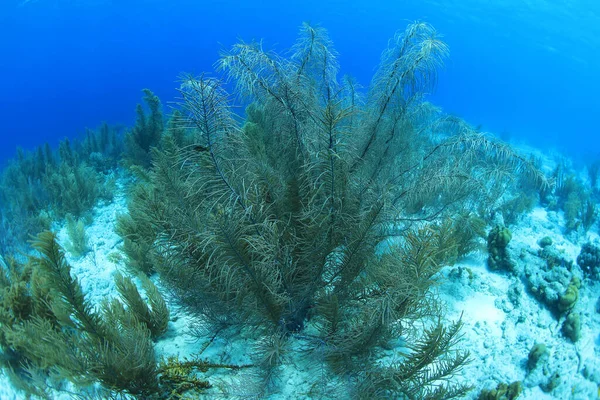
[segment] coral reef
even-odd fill
[[[478,400],[513,400],[518,398],[521,394],[523,389],[523,385],[519,380],[508,385],[501,382],[495,389],[488,390],[484,390],[479,394]]]
[[[491,271],[497,270],[512,271],[514,268],[514,263],[511,259],[509,253],[508,255],[507,247],[512,237],[511,231],[507,227],[496,226],[489,232],[487,240],[487,245],[489,256],[487,264]]]
[[[577,258],[577,264],[581,267],[585,274],[592,276],[599,277],[600,275],[600,247],[596,244],[590,242],[586,242],[582,247],[580,253]]]
[[[3,264],[0,340],[5,368],[25,391],[43,397],[69,380],[78,389],[100,384],[104,397],[175,398],[199,396],[216,388],[205,374],[210,369],[255,370],[244,378],[255,398],[277,392],[278,376],[294,351],[304,353],[313,397],[384,398],[448,399],[464,397],[471,387],[453,380],[470,361],[470,354],[460,349],[462,320],[449,321],[434,289],[443,269],[482,247],[490,214],[503,215],[507,224],[516,222],[534,203],[538,191],[550,191],[535,162],[424,101],[449,50],[431,26],[418,21],[392,38],[366,95],[352,78],[338,79],[337,54],[325,30],[305,23],[288,58],[265,51],[259,43],[238,43],[222,55],[217,67],[232,83],[235,97],[247,100],[244,122],[233,112],[232,98],[220,80],[203,76],[182,76],[180,89],[181,102],[165,124],[160,101],[150,90],[144,90],[145,107],[139,104],[135,126],[123,136],[105,124],[73,144],[65,139],[56,152],[46,145],[32,153],[20,152],[1,178],[0,199],[5,203],[0,228],[18,241],[0,243],[8,255],[25,236],[42,231],[32,243],[37,253],[22,264],[12,259]],[[127,167],[127,213],[119,215],[116,230],[124,242],[107,257],[138,277],[113,276],[118,297],[106,298],[99,308],[91,304],[50,229],[51,221],[66,218],[70,253],[83,258],[89,249],[85,225],[99,199],[111,200],[120,163]],[[170,311],[153,280],[169,290],[174,302],[202,324],[202,332],[213,337],[252,332],[253,342],[248,346],[253,366],[170,356],[156,361],[154,345],[168,331]],[[540,283],[540,291],[565,319],[563,334],[575,342],[582,326],[573,309],[579,296],[577,280],[561,275],[556,288]],[[489,269],[516,272],[507,247],[513,235],[507,227],[495,226],[487,237]],[[577,185],[566,179],[557,193],[571,229],[588,225]],[[523,387],[517,382],[480,393],[482,399],[517,398]],[[545,353],[541,346],[530,353],[528,367],[533,370]],[[511,294],[515,305],[524,291],[513,284]],[[455,271],[478,279],[470,268]],[[561,261],[547,255],[549,269]],[[543,251],[549,254],[552,244],[544,240]]]
[[[463,395],[469,387],[447,382],[468,361],[469,355],[455,348],[461,325],[460,321],[445,327],[439,320],[443,314],[430,289],[441,267],[474,250],[485,225],[471,209],[491,210],[498,191],[515,182],[497,173],[500,169],[545,185],[544,178],[533,164],[503,144],[480,134],[461,121],[444,115],[421,100],[448,49],[428,24],[415,23],[394,38],[385,53],[364,104],[353,80],[337,81],[336,53],[324,29],[305,25],[289,59],[265,52],[258,43],[239,43],[223,56],[217,65],[235,84],[236,95],[250,100],[244,125],[238,126],[229,97],[216,78],[185,76],[180,87],[182,120],[190,134],[165,135],[154,152],[151,170],[141,173],[128,205],[130,216],[121,218],[119,228],[127,255],[148,275],[155,271],[187,310],[211,323],[214,333],[246,328],[259,332],[257,358],[268,372],[263,395],[274,389],[272,374],[283,361],[288,343],[300,341],[320,357],[313,362],[326,373],[318,374],[354,396],[369,398],[404,396],[415,398],[451,398]],[[398,363],[376,363],[393,337],[411,344]],[[191,144],[182,146],[178,137],[190,138]],[[506,235],[502,232],[494,249],[505,249],[499,244]]]
[[[530,371],[536,368],[541,361],[548,358],[549,352],[545,344],[541,343],[536,343],[532,348],[529,353],[527,363],[527,369]]]
[[[564,336],[568,338],[571,342],[575,343],[580,339],[581,335],[581,317],[579,313],[572,312],[567,315],[565,320],[562,325],[561,330]]]
[[[542,248],[545,248],[552,245],[553,243],[552,238],[548,236],[545,236],[538,241],[538,245]]]
[[[572,309],[579,298],[579,288],[581,287],[581,283],[577,277],[573,277],[566,290],[558,299],[557,306],[558,311],[563,314]]]

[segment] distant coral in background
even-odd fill
[[[85,138],[72,145],[68,138],[61,141],[58,149],[53,149],[47,144],[39,147],[33,152],[18,151],[17,157],[11,160],[0,176],[0,249],[5,254],[24,249],[28,239],[43,230],[50,229],[52,221],[64,218],[69,215],[76,219],[89,220],[91,210],[99,200],[111,200],[115,190],[117,167],[123,149],[122,140],[115,130],[103,124],[98,131],[87,131]],[[76,252],[84,249],[80,247]]]
[[[567,232],[576,231],[580,230],[586,232],[594,225],[597,219],[597,211],[598,193],[595,187],[593,167],[591,168],[590,187],[587,187],[567,166],[564,162],[559,162],[551,175],[554,182],[553,191],[547,193],[542,199],[548,202],[549,209],[562,209],[564,213],[565,223]]]

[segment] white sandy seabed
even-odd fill
[[[550,311],[530,294],[523,279],[512,274],[491,272],[486,268],[486,255],[482,252],[472,255],[458,264],[443,269],[441,283],[437,288],[440,296],[447,304],[447,321],[457,320],[462,315],[464,336],[460,348],[470,351],[472,360],[457,379],[475,387],[466,398],[475,400],[481,390],[495,388],[498,383],[523,382],[523,392],[519,398],[525,400],[562,399],[600,399],[600,308],[600,281],[583,280],[575,310],[582,315],[581,339],[575,345],[561,335],[562,320],[558,320]],[[110,253],[120,252],[121,238],[113,232],[116,215],[127,212],[122,187],[112,203],[98,206],[94,211],[94,223],[86,229],[93,250],[80,259],[69,258],[73,274],[77,276],[88,299],[98,305],[102,299],[116,294],[112,275],[124,267],[111,261]],[[512,240],[509,245],[509,251],[518,268],[536,268],[536,262],[532,262],[539,248],[537,242],[541,237],[551,236],[555,248],[574,263],[583,243],[598,240],[598,234],[591,232],[572,241],[565,239],[561,212],[550,212],[538,207],[523,217],[512,230]],[[171,302],[171,320],[167,334],[155,345],[159,356],[177,355],[183,357],[194,357],[204,345],[189,333],[192,318],[181,311]],[[251,362],[247,352],[253,346],[249,340],[241,338],[237,340],[215,340],[200,356],[215,362],[242,364]],[[295,399],[309,390],[306,376],[290,367],[282,373],[281,391],[272,399]],[[528,352],[537,343],[544,343],[550,351],[544,365],[531,371],[527,369]],[[0,374],[0,400],[23,399],[23,394],[14,391],[6,377]],[[542,389],[556,372],[560,377],[560,384],[549,393]],[[211,382],[231,379],[216,372],[210,378]],[[59,230],[59,239],[64,243],[68,241],[64,226]],[[564,279],[557,286],[565,289],[569,281]],[[56,398],[70,398],[64,394],[57,394]]]

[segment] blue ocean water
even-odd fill
[[[423,20],[432,24],[450,46],[451,54],[431,100],[444,109],[503,137],[526,141],[537,146],[552,146],[582,158],[600,153],[600,132],[598,127],[600,80],[600,2],[592,0],[415,1],[339,1],[306,0],[281,2],[277,1],[107,0],[4,0],[0,5],[0,105],[1,133],[0,160],[12,156],[16,146],[31,148],[46,141],[54,145],[63,137],[77,135],[86,127],[95,128],[103,121],[131,126],[135,117],[134,109],[143,88],[151,88],[166,104],[176,96],[177,78],[180,73],[211,71],[221,49],[227,48],[238,40],[264,39],[265,47],[283,50],[292,44],[300,24],[306,20],[326,27],[339,53],[343,73],[353,75],[366,87],[387,40],[410,21]]]

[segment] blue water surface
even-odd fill
[[[182,72],[199,73],[212,70],[220,50],[228,48],[238,40],[263,39],[266,47],[284,51],[293,43],[298,28],[303,21],[320,24],[328,29],[339,53],[343,73],[353,75],[366,87],[388,39],[411,21],[423,20],[434,25],[450,46],[451,53],[431,100],[445,110],[506,138],[567,151],[578,159],[600,156],[600,103],[597,98],[600,88],[600,2],[596,0],[484,0],[439,1],[427,0],[347,1],[308,0],[298,1],[86,0],[2,0],[0,8],[0,160],[13,155],[17,146],[31,148],[46,141],[55,144],[65,136],[74,136],[105,121],[114,124],[131,125],[135,117],[134,108],[141,98],[143,88],[150,88],[168,105],[176,96],[177,78]]]

